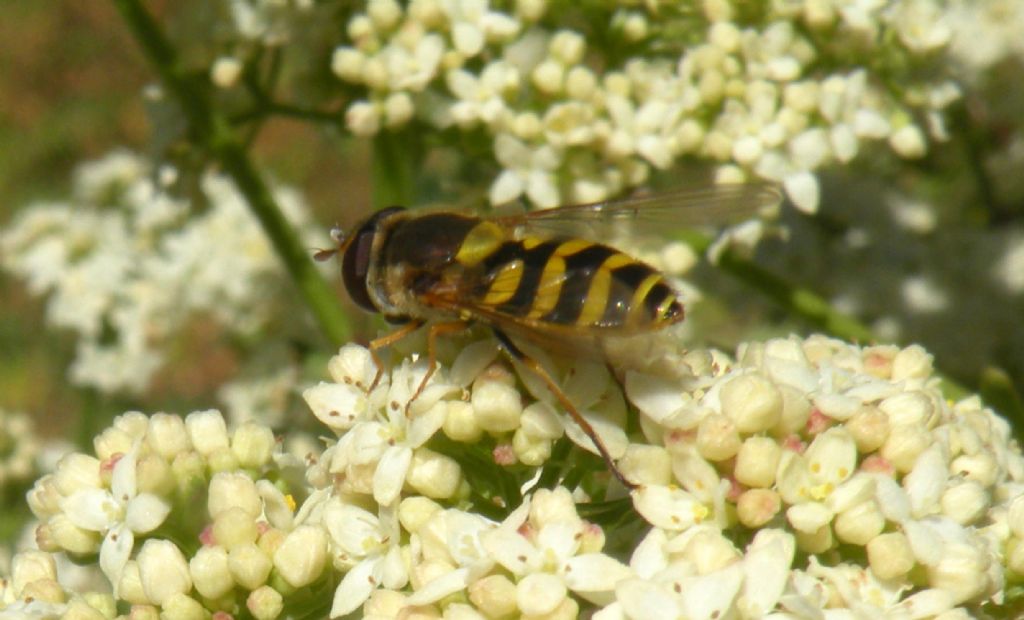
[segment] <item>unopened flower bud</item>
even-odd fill
[[[932,436],[922,425],[915,424],[911,425],[901,425],[891,428],[889,435],[878,453],[900,473],[907,473],[912,470],[919,455],[932,444]]]
[[[516,586],[516,599],[519,610],[529,616],[545,616],[553,611],[560,605],[567,595],[567,589],[562,579],[556,575],[545,573],[530,573],[521,579]]]
[[[951,518],[961,525],[970,525],[982,517],[991,505],[991,501],[984,487],[978,482],[974,480],[965,480],[958,483],[952,484],[945,490],[940,500],[943,514]]]
[[[829,550],[834,545],[834,539],[832,529],[827,523],[817,530],[812,532],[797,531],[796,536],[797,544],[800,550],[810,554],[819,554]]]
[[[565,487],[558,487],[552,490],[546,489],[539,489],[534,493],[532,502],[530,506],[530,522],[539,528],[551,523],[565,523],[576,524],[580,523],[580,518],[577,513],[575,503],[570,492]]]
[[[246,468],[258,468],[269,462],[276,445],[276,441],[272,431],[269,427],[255,423],[249,422],[236,429],[232,437],[231,446],[232,451],[238,460],[240,466]]]
[[[217,544],[229,549],[241,544],[256,542],[259,533],[254,516],[240,507],[234,506],[218,513],[214,519],[212,532]]]
[[[228,593],[235,585],[229,568],[227,551],[222,546],[204,546],[199,549],[189,562],[189,572],[196,590],[204,597],[210,599],[216,599]]]
[[[151,604],[144,590],[139,568],[137,561],[129,561],[122,571],[117,590],[119,598],[126,601],[134,606]]]
[[[779,494],[773,490],[756,488],[747,490],[740,495],[737,502],[737,518],[742,524],[751,529],[760,528],[774,518],[781,508],[782,503]]]
[[[533,437],[520,428],[515,431],[512,442],[512,447],[519,462],[529,466],[540,466],[550,458],[552,449],[552,441],[547,439]]]
[[[142,587],[148,599],[155,604],[162,605],[175,594],[185,594],[193,588],[188,565],[180,549],[173,543],[167,540],[149,539],[144,542],[137,559]]]
[[[698,430],[696,443],[698,451],[704,458],[713,461],[721,461],[731,458],[736,455],[741,445],[741,441],[735,420],[728,416],[719,414],[712,414],[701,420]]]
[[[627,447],[625,455],[618,461],[617,465],[625,476],[632,481],[641,484],[669,485],[672,480],[672,459],[667,449],[659,446],[631,443]]]
[[[56,562],[52,554],[40,551],[27,550],[19,553],[12,559],[11,574],[11,587],[14,593],[20,593],[29,583],[39,580],[55,580],[57,576]]]
[[[447,413],[442,429],[445,435],[455,441],[466,443],[473,443],[481,438],[483,431],[480,427],[472,404],[456,400],[447,403]]]
[[[98,551],[101,541],[99,534],[79,527],[73,524],[65,514],[56,514],[45,525],[47,529],[48,537],[57,547],[70,553],[83,554],[93,553]]]
[[[951,471],[959,473],[967,479],[975,481],[985,487],[991,487],[995,482],[999,473],[999,466],[994,457],[986,452],[981,452],[971,455],[964,454],[953,460],[950,467]]]
[[[835,520],[834,526],[835,534],[841,541],[851,544],[864,546],[880,534],[885,527],[886,519],[879,510],[874,500],[870,500],[861,503],[838,514]]]
[[[774,484],[776,471],[781,455],[781,448],[776,441],[768,437],[758,437],[747,438],[740,447],[737,457],[734,473],[736,480],[749,487],[755,487],[768,488]]]
[[[686,547],[684,557],[693,562],[698,574],[705,575],[721,569],[737,561],[742,556],[734,545],[717,530],[711,529],[704,529],[693,535]]]
[[[889,419],[887,414],[873,406],[862,406],[846,423],[846,428],[855,442],[860,453],[865,454],[873,452],[881,447],[887,439],[889,431]]]
[[[161,611],[160,616],[161,620],[205,620],[207,612],[199,602],[183,593],[174,593],[161,606]]]
[[[520,393],[513,387],[500,381],[481,378],[473,384],[471,401],[478,426],[484,430],[492,432],[507,432],[518,428],[520,421],[520,415],[523,410]]]
[[[147,441],[154,451],[170,462],[177,454],[189,450],[191,445],[184,421],[179,416],[162,413],[157,413],[150,417],[149,426],[147,432]]]
[[[953,596],[953,603],[958,605],[976,598],[985,592],[988,582],[988,550],[982,545],[972,545],[967,543],[945,544],[941,559],[933,566],[927,566],[928,580],[931,586],[944,589]]]
[[[406,481],[411,487],[424,496],[434,499],[447,499],[454,495],[462,480],[461,470],[457,462],[452,458],[425,448],[419,448],[414,453]]]
[[[867,543],[866,548],[868,556],[868,562],[875,575],[884,580],[894,579],[902,576],[909,572],[915,565],[915,558],[906,536],[900,532],[889,532],[891,533],[880,534]]]
[[[214,475],[209,485],[208,506],[211,517],[215,518],[222,512],[233,507],[238,507],[255,518],[262,513],[262,503],[253,480],[243,473],[231,473],[223,472]]]
[[[761,432],[775,425],[782,417],[783,401],[781,393],[772,382],[760,375],[754,374],[744,374],[731,379],[722,387],[720,395],[722,413],[732,418],[738,431],[745,434]]]
[[[228,554],[228,566],[231,576],[235,582],[248,590],[253,590],[265,584],[273,567],[273,561],[258,545],[250,543],[239,545],[231,549]]]
[[[273,620],[279,617],[283,609],[283,598],[281,594],[269,586],[263,586],[250,593],[246,600],[246,607],[256,620]]]
[[[219,88],[224,89],[230,88],[236,84],[243,71],[244,65],[239,59],[228,56],[216,58],[210,69],[210,79],[213,84]]]
[[[128,620],[160,620],[159,609],[155,606],[148,604],[133,604],[133,605],[128,616]]]
[[[403,528],[407,531],[413,533],[417,532],[421,526],[443,509],[437,503],[430,499],[418,496],[412,496],[402,500],[399,506],[399,520]]]
[[[561,91],[563,85],[565,74],[565,69],[564,65],[557,61],[552,59],[547,59],[538,64],[533,70],[531,76],[532,84],[542,93],[549,95],[554,95]]]
[[[479,610],[487,610],[488,617],[499,618],[513,615],[517,610],[517,586],[502,574],[493,574],[476,581],[471,584],[468,589],[469,599]]]
[[[71,453],[62,458],[58,464],[54,477],[54,484],[61,495],[66,497],[81,489],[101,487],[100,472],[100,461],[93,457],[80,453]]]
[[[225,420],[219,411],[213,410],[190,413],[185,419],[185,423],[189,438],[195,450],[202,455],[207,456],[217,450],[229,447],[229,443]]]
[[[307,525],[302,525],[289,533],[274,555],[274,566],[285,581],[292,586],[298,588],[309,584],[316,580],[322,574],[327,558],[327,536],[324,528]]]

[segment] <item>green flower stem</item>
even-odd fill
[[[869,327],[850,316],[837,311],[821,296],[807,289],[796,287],[782,278],[727,249],[719,259],[716,267],[776,302],[790,313],[803,319],[826,332],[842,339],[863,344],[879,341]],[[700,254],[705,254],[713,242],[711,236],[695,231],[680,233],[679,238]],[[967,388],[943,374],[938,373],[942,380],[942,390],[946,397],[955,400],[968,396],[971,392]]]
[[[407,129],[399,131],[382,130],[373,138],[372,173],[372,184],[373,190],[372,199],[373,207],[378,210],[391,206],[402,206],[411,207],[415,206],[415,193],[417,169],[421,161],[421,147],[412,130]]]
[[[190,139],[205,148],[234,181],[258,219],[323,332],[333,344],[339,345],[350,339],[349,323],[333,290],[317,271],[311,259],[310,251],[302,245],[298,236],[284,216],[264,181],[249,158],[242,142],[225,117],[211,105],[203,79],[188,72],[180,65],[175,51],[153,18],[138,0],[113,0],[140,47],[157,72],[164,86],[180,107],[189,124]]]

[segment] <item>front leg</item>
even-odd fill
[[[407,403],[406,407],[406,411],[424,390],[429,380],[436,370],[437,365],[436,354],[436,342],[439,335],[449,335],[463,331],[469,327],[470,323],[460,320],[431,324],[428,333],[428,367],[424,376],[419,385]]]
[[[416,318],[411,320],[394,331],[390,333],[370,341],[368,348],[372,358],[377,367],[377,371],[374,379],[367,392],[372,391],[378,384],[383,374],[384,366],[376,350],[389,346],[394,343],[411,334],[426,323],[423,319]]]

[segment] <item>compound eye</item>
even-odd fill
[[[346,251],[342,268],[344,284],[352,300],[362,308],[373,312],[377,311],[370,297],[368,290],[367,277],[375,234],[375,230],[371,229],[359,231],[356,238]]]

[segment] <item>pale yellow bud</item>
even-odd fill
[[[72,553],[83,554],[93,553],[99,550],[101,539],[99,533],[86,530],[75,525],[63,514],[56,514],[45,525],[49,540],[61,549]]]
[[[323,528],[309,525],[303,525],[290,532],[274,554],[273,563],[281,577],[290,585],[297,588],[310,584],[322,574],[327,558],[327,534]]]
[[[913,378],[927,378],[933,372],[933,356],[919,345],[911,345],[899,352],[893,360],[892,381],[900,381]]]
[[[915,565],[915,558],[906,536],[900,532],[891,532],[876,536],[866,546],[869,564],[875,575],[884,580],[895,579],[907,574]]]
[[[212,531],[214,539],[218,544],[229,550],[237,545],[255,543],[259,535],[255,519],[251,514],[239,507],[235,506],[222,511],[214,518]]]
[[[737,519],[748,528],[758,528],[764,525],[774,518],[781,508],[782,502],[778,493],[770,489],[754,489],[743,492],[737,500]]]
[[[283,610],[283,598],[281,594],[269,586],[263,586],[250,593],[246,600],[246,607],[253,615],[257,620],[273,620],[279,616]]]
[[[249,422],[237,428],[232,438],[231,448],[240,466],[247,468],[258,468],[269,462],[274,450],[276,443],[273,433],[270,428],[253,422]]]
[[[15,593],[20,593],[29,583],[39,580],[56,580],[57,572],[55,559],[50,553],[29,550],[19,553],[12,559],[11,574],[11,587]]]
[[[175,478],[170,464],[162,457],[153,453],[149,453],[139,459],[137,463],[137,492],[142,493],[151,493],[161,496],[171,495],[175,487]]]
[[[523,410],[520,393],[512,386],[508,385],[501,381],[482,378],[473,383],[471,401],[478,425],[484,430],[492,432],[505,432],[515,430],[519,426],[521,414]]]
[[[138,564],[136,561],[129,561],[125,566],[121,574],[117,589],[119,598],[133,605],[146,605],[151,603],[146,594],[143,586]]]
[[[152,605],[146,604],[136,604],[132,606],[128,619],[129,620],[159,620],[160,616],[158,608]]]
[[[147,599],[160,606],[168,601],[173,595],[186,593],[193,588],[188,565],[180,549],[169,540],[149,539],[144,542],[137,558],[140,578]]]
[[[944,491],[940,501],[943,513],[961,525],[970,525],[987,513],[991,503],[988,493],[980,483],[974,480],[966,480],[951,485]]]
[[[483,433],[478,421],[472,404],[462,401],[451,401],[447,403],[447,411],[442,430],[446,436],[455,441],[466,443],[473,443],[479,440]]]
[[[232,473],[222,472],[214,475],[209,485],[208,504],[209,514],[214,518],[223,511],[233,507],[238,507],[254,517],[258,517],[262,511],[262,503],[253,480],[243,473]]]
[[[799,548],[806,553],[815,554],[823,553],[831,548],[834,543],[833,531],[829,525],[825,525],[813,532],[809,532],[796,531],[796,537],[797,543]]]
[[[889,435],[880,450],[881,456],[890,462],[897,472],[906,473],[912,470],[918,456],[932,444],[932,436],[922,425],[903,425],[892,427]]]
[[[720,396],[722,412],[735,422],[737,430],[741,433],[757,433],[768,429],[777,424],[781,418],[784,404],[782,394],[776,386],[763,376],[755,374],[744,374],[729,380],[722,388]]]
[[[863,406],[846,422],[846,428],[855,442],[860,453],[865,454],[873,452],[881,447],[889,436],[889,416],[874,406]]]
[[[219,449],[227,448],[229,443],[225,420],[219,411],[213,410],[190,413],[185,419],[185,423],[189,438],[195,450],[205,456],[210,454]]]
[[[273,567],[273,561],[258,545],[250,543],[237,546],[231,549],[228,555],[228,565],[231,575],[235,582],[249,590],[254,590],[265,583]]]
[[[185,424],[180,416],[162,413],[157,413],[150,417],[147,433],[147,441],[155,452],[170,461],[179,453],[191,449],[191,444]]]
[[[161,620],[205,620],[206,616],[206,612],[202,605],[194,599],[183,593],[177,593],[172,595],[162,604],[160,616]]]
[[[552,448],[552,444],[551,440],[536,437],[531,435],[520,428],[515,431],[512,442],[512,447],[519,462],[529,466],[540,466],[550,458]]]
[[[442,510],[441,506],[432,500],[424,497],[412,496],[402,500],[399,506],[399,520],[403,528],[407,531],[413,533],[417,532],[424,524]]]
[[[457,462],[452,458],[425,448],[419,448],[414,453],[406,481],[411,487],[424,496],[435,499],[447,499],[454,495],[462,480],[461,470]]]
[[[734,471],[735,479],[746,486],[765,488],[772,486],[775,480],[775,475],[781,455],[781,448],[775,440],[768,437],[749,437],[742,445],[739,450]]]
[[[705,575],[726,567],[741,558],[741,554],[729,540],[716,530],[704,529],[694,535],[689,541],[683,556],[694,563],[698,574]]]
[[[627,447],[625,455],[616,463],[620,470],[627,478],[638,484],[659,485],[666,486],[672,482],[672,458],[667,449],[659,446],[630,443]]]
[[[783,385],[779,386],[783,401],[782,414],[778,422],[771,430],[773,436],[783,438],[804,431],[812,409],[812,404],[803,392],[791,386]]]
[[[850,544],[865,545],[880,534],[884,528],[886,521],[874,500],[870,500],[852,507],[840,513],[835,519],[834,528],[836,536],[842,541]]]
[[[189,572],[196,590],[204,597],[211,599],[216,599],[230,592],[235,584],[231,574],[228,562],[228,552],[221,546],[204,546],[199,549],[189,562]]]
[[[701,420],[698,430],[696,444],[699,453],[705,458],[712,461],[721,461],[731,458],[736,455],[741,445],[741,441],[735,420],[726,415],[712,414]]]
[[[21,590],[19,598],[26,600],[37,600],[45,602],[57,604],[64,603],[66,599],[65,591],[55,579],[39,579],[28,583]]]

